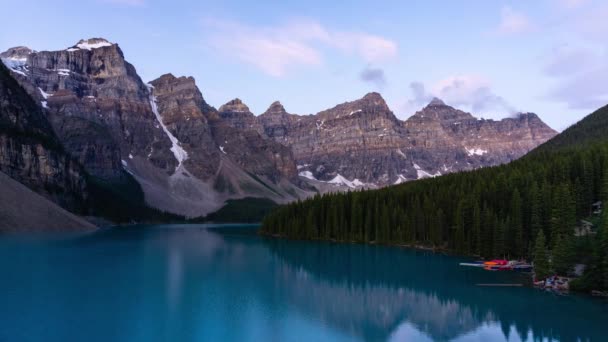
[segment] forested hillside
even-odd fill
[[[523,158],[507,165],[408,183],[379,190],[326,195],[280,207],[265,218],[261,230],[262,234],[291,238],[405,245],[420,245],[451,250],[461,254],[478,255],[486,258],[497,257],[524,258],[531,259],[535,255],[551,255],[551,262],[545,272],[569,273],[575,260],[583,257],[606,279],[600,283],[608,287],[608,243],[602,249],[600,243],[608,241],[608,219],[599,220],[596,203],[608,199],[608,106],[600,109]],[[596,222],[594,231],[603,223],[605,233],[600,232],[585,249],[594,251],[583,256],[577,254],[580,241],[574,237],[581,218]]]

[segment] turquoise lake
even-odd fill
[[[267,239],[257,236],[255,226],[164,225],[119,227],[82,235],[56,235],[0,236],[0,341],[518,341],[522,340],[569,341],[608,341],[608,302],[580,295],[558,296],[530,288],[478,287],[479,283],[524,283],[524,276],[507,272],[489,272],[478,269],[459,267],[458,263],[469,259],[393,247],[307,242]]]

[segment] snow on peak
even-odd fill
[[[334,178],[328,181],[324,181],[316,179],[311,171],[301,171],[298,175],[305,178],[316,181],[331,184],[338,186],[342,185],[348,187],[352,189],[359,187],[369,186],[371,184],[367,184],[355,178],[353,181],[350,181],[338,173]]]
[[[399,174],[397,180],[392,184],[396,185],[406,182],[407,182],[407,178],[401,174]]]
[[[158,110],[156,102],[156,98],[153,94],[153,87],[149,86],[150,97],[149,99],[152,110],[158,122],[167,136],[170,140],[172,144],[171,150],[175,157],[178,162],[178,166],[176,167],[176,171],[181,167],[183,162],[188,159],[188,155],[186,151],[182,148],[178,140],[168,129],[163,122]]]
[[[363,186],[366,184],[357,179],[352,180],[354,181],[350,181],[338,173],[333,179],[327,182],[327,183],[339,185],[344,185],[350,188],[354,188]]]
[[[314,176],[311,171],[303,171],[299,173],[299,176],[304,177],[311,180],[317,180]]]
[[[224,154],[227,154],[224,149],[224,146],[220,145],[219,147],[220,151]]]
[[[474,148],[470,149],[465,147],[466,153],[467,151],[468,156],[472,156],[476,155],[478,156],[482,156],[489,152],[486,150],[484,150],[480,148]]]
[[[434,174],[432,174],[422,169],[418,164],[414,163],[413,165],[415,170],[417,171],[417,179],[430,178],[432,178],[437,177],[442,175],[440,171],[438,171]]]
[[[88,50],[90,50],[105,47],[112,46],[113,44],[106,40],[102,38],[90,38],[92,39],[81,40],[73,47],[67,50],[69,51],[73,51],[77,49]]]
[[[27,57],[24,57],[17,56],[13,57],[4,57],[0,58],[0,59],[5,66],[13,72],[27,77],[26,72],[28,72],[27,59]]]

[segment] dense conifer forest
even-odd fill
[[[507,165],[448,175],[438,178],[421,180],[378,190],[319,195],[311,199],[282,206],[266,216],[260,230],[262,234],[289,238],[349,242],[424,246],[487,258],[536,259],[537,274],[571,274],[575,263],[584,263],[588,266],[584,278],[574,285],[583,288],[608,289],[608,210],[601,211],[601,202],[608,203],[608,105],[598,110],[526,156]]]

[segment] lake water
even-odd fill
[[[447,340],[462,341],[575,340],[608,341],[608,303],[582,296],[557,296],[529,288],[493,288],[475,286],[480,283],[520,283],[527,280],[521,275],[459,267],[458,263],[465,259],[400,248],[275,240],[258,237],[253,226],[173,226],[166,225],[116,228],[78,236],[0,236],[0,341],[386,341],[420,341]]]

